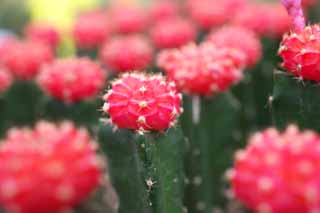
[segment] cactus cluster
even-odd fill
[[[310,17],[316,17],[313,0],[285,0],[271,2],[251,0],[154,0],[142,5],[112,1],[100,7],[76,12],[70,26],[59,27],[59,23],[31,20],[16,33],[0,33],[0,156],[0,211],[11,213],[208,213],[214,212],[241,213],[250,211],[260,213],[316,213],[320,211],[320,147],[319,96],[320,28],[318,24],[308,25],[304,14],[310,12]]]

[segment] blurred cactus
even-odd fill
[[[231,153],[240,146],[240,135],[238,123],[240,106],[236,99],[235,99],[229,93],[219,95],[211,99],[202,98],[201,103],[201,116],[198,124],[194,123],[192,117],[192,99],[186,99],[184,104],[185,112],[181,119],[182,125],[187,142],[186,147],[185,170],[186,168],[186,194],[185,203],[188,211],[193,213],[200,212],[211,213],[214,207],[220,208],[224,206],[226,200],[223,194],[225,189],[224,185],[223,176],[224,171],[230,166],[231,158]]]
[[[134,7],[145,0],[129,0],[117,1],[121,6],[110,5],[116,1],[107,1],[113,10],[91,10],[73,24],[81,9],[91,9],[95,5],[107,3],[103,0],[65,1],[28,0],[32,21],[45,21],[61,32],[61,45],[55,50],[58,57],[71,56],[75,58],[82,55],[91,57],[92,66],[78,66],[77,59],[71,59],[73,66],[63,64],[53,69],[54,64],[48,63],[43,70],[41,61],[36,68],[32,67],[39,59],[38,48],[31,46],[22,51],[8,51],[9,45],[4,45],[0,54],[0,63],[13,73],[12,85],[0,84],[0,136],[4,135],[9,128],[35,124],[40,119],[58,122],[69,120],[88,129],[93,138],[101,144],[99,152],[107,157],[101,160],[109,162],[100,188],[87,200],[74,209],[75,213],[238,213],[247,211],[234,198],[226,180],[232,173],[225,173],[232,165],[233,153],[247,143],[247,138],[255,131],[273,124],[280,129],[286,127],[288,123],[296,123],[302,128],[308,128],[320,131],[318,118],[319,88],[314,82],[306,80],[304,70],[313,71],[311,80],[318,80],[318,45],[311,45],[301,37],[296,41],[297,33],[290,33],[288,46],[284,40],[279,52],[289,73],[281,71],[273,71],[280,61],[276,53],[279,46],[279,36],[289,28],[289,20],[280,4],[258,3],[258,1],[246,8],[247,1],[206,0],[204,5],[198,0],[188,0],[189,12],[181,13],[183,1],[177,1],[168,7],[174,23],[181,14],[187,20],[193,19],[204,28],[214,25],[217,29],[213,33],[223,30],[211,39],[207,31],[197,32],[199,44],[190,44],[174,50],[165,49],[156,60],[157,49],[172,46],[162,45],[154,46],[149,42],[152,34],[157,34],[160,38],[153,37],[154,41],[174,41],[176,47],[184,43],[179,30],[163,29],[163,22],[157,22],[152,11]],[[0,0],[0,28],[7,28],[20,33],[28,15],[24,1],[12,0]],[[103,72],[99,77],[100,68],[93,65],[95,60],[109,72],[112,87],[104,96],[101,91],[108,85]],[[319,27],[306,28],[310,42],[319,42]],[[242,26],[221,27],[217,20],[220,16],[229,23]],[[243,5],[233,12],[226,8],[234,3]],[[222,4],[228,12],[212,14]],[[145,74],[140,68],[151,68],[153,74]],[[132,32],[143,32],[143,37],[130,34]],[[183,109],[179,107],[183,99],[179,92],[184,92]],[[151,32],[152,26],[156,26],[160,33]],[[142,72],[120,74],[135,69]],[[167,79],[157,73],[161,70],[167,75]],[[308,45],[307,49],[295,48],[300,45]],[[155,4],[153,10],[163,10]],[[251,28],[256,33],[248,32],[245,28]],[[259,38],[263,47],[263,55],[260,47]],[[239,186],[244,192],[246,187]],[[113,80],[119,74],[120,79]],[[25,76],[19,76],[24,71]]]

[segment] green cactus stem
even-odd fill
[[[29,125],[34,122],[40,118],[40,113],[39,104],[42,97],[43,97],[41,92],[35,83],[27,81],[16,81],[12,86],[6,93],[3,98],[4,98],[4,114],[3,118],[5,121],[5,125],[7,128],[13,126],[20,126]]]
[[[186,96],[184,103],[185,112],[182,117],[182,126],[188,142],[186,149],[186,156],[185,163],[187,182],[185,203],[189,212],[195,213],[202,212],[207,213],[212,212],[213,207],[221,207],[225,201],[224,197],[223,176],[224,171],[231,165],[231,153],[241,145],[235,142],[235,136],[239,140],[238,123],[240,106],[236,99],[229,94],[221,94],[211,99],[201,98],[201,108],[200,121],[197,125],[192,122],[192,99]]]
[[[274,83],[273,96],[270,97],[270,103],[272,103],[273,123],[279,128],[285,128],[288,124],[292,123],[297,124],[301,128],[307,128],[316,130],[320,130],[320,114],[319,110],[320,96],[320,89],[319,85],[314,82],[310,81],[300,81],[296,78],[285,72],[276,71],[274,75]]]
[[[129,211],[132,213],[148,213],[152,212],[150,206],[146,184],[142,176],[144,172],[144,168],[139,156],[138,149],[134,139],[135,135],[131,132],[126,130],[120,130],[114,131],[113,127],[108,125],[102,124],[99,131],[99,141],[103,151],[108,156],[111,178],[113,185],[115,188],[119,197],[120,201],[119,213],[125,213]]]
[[[183,198],[184,190],[183,192],[184,184],[183,161],[183,152],[184,140],[181,128],[176,127],[170,129],[164,133],[148,133],[137,138],[140,148],[141,158],[143,161],[145,169],[144,179],[146,184],[149,195],[150,204],[154,213],[163,213],[167,212],[174,213],[183,213]]]
[[[173,128],[164,133],[147,133],[143,135],[138,135],[132,132],[123,130],[118,130],[114,132],[110,126],[103,126],[100,130],[100,142],[109,158],[111,177],[120,199],[120,213],[127,213],[129,209],[133,213],[163,213],[167,212],[174,213],[183,213],[183,185],[184,181],[183,170],[183,135],[180,128]]]
[[[77,124],[88,127],[96,126],[98,120],[101,115],[101,112],[99,112],[99,108],[101,105],[101,100],[89,100],[71,104],[67,104],[57,100],[52,99],[48,97],[43,97],[41,105],[41,116],[46,119],[56,121],[67,120],[71,120]]]

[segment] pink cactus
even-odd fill
[[[60,41],[61,37],[60,32],[53,26],[49,24],[41,23],[34,23],[32,24],[27,26],[25,30],[25,34],[28,39],[38,41],[43,42],[48,45],[52,47],[52,48],[56,48],[58,45]]]
[[[248,207],[256,212],[289,213],[316,212],[320,209],[320,154],[320,136],[316,133],[312,131],[299,131],[297,127],[292,125],[287,128],[287,130],[282,133],[272,128],[256,134],[250,139],[249,144],[245,149],[237,152],[235,161],[234,168],[227,173],[231,179],[232,189],[236,197]]]
[[[31,213],[42,212],[51,213],[64,212],[84,201],[99,185],[102,174],[102,166],[100,158],[96,154],[96,150],[97,146],[90,137],[88,132],[84,129],[76,129],[72,123],[66,122],[56,125],[46,122],[38,122],[33,130],[25,128],[23,129],[11,129],[6,138],[1,144],[0,149],[0,189],[0,203],[5,209],[9,213],[17,212],[22,213]]]
[[[104,64],[113,71],[119,72],[123,72],[133,70],[138,70],[147,68],[151,64],[153,57],[153,50],[151,45],[149,41],[145,37],[138,35],[127,35],[125,36],[118,36],[105,43],[101,49],[100,54],[100,58],[103,64]]]
[[[245,54],[246,58],[246,63],[245,61],[246,66],[253,66],[261,59],[262,53],[262,46],[260,41],[256,34],[252,31],[244,27],[239,26],[235,26],[229,25],[217,30],[212,31],[208,37],[207,40],[211,42],[218,47],[228,47],[237,49]]]
[[[193,20],[202,28],[207,30],[213,27],[221,25],[225,23],[228,19],[226,8],[223,7],[223,1],[201,0],[202,1],[194,0],[189,0],[188,3],[188,10]]]
[[[246,4],[246,0],[188,0],[187,3],[188,12],[189,12],[192,18],[199,26],[205,30],[209,30],[213,27],[219,26],[229,21],[232,16],[238,11],[240,12]]]
[[[44,67],[41,72],[37,78],[37,81],[41,89],[50,96],[51,96],[66,103],[72,103],[92,98],[98,94],[100,90],[104,87],[106,79],[106,75],[100,67],[99,65],[90,60],[86,58],[72,58],[68,59],[58,59],[50,65]]]
[[[41,42],[31,41],[25,40],[27,41],[18,41],[10,42],[3,47],[5,54],[0,54],[0,64],[2,64],[17,78],[23,80],[31,80],[38,73],[40,69],[44,64],[49,63],[53,60],[53,53],[51,48]]]
[[[148,21],[147,16],[143,10],[139,8],[133,7],[117,6],[111,10],[111,19],[115,27],[115,31],[119,33],[126,33],[124,34],[131,33],[139,33],[144,31],[148,25]]]
[[[152,21],[155,22],[162,21],[169,18],[169,19],[178,17],[180,12],[180,10],[178,2],[175,0],[157,0],[153,1],[149,9],[149,15]]]
[[[190,42],[193,42],[196,38],[196,30],[192,23],[192,22],[189,21],[185,19],[178,18],[174,18],[172,19],[167,19],[163,21],[159,21],[151,30],[151,37],[153,41],[153,42],[157,48],[177,48]]]
[[[105,102],[102,110],[110,115],[110,122],[119,128],[124,128],[138,131],[142,133],[146,131],[162,131],[174,125],[175,122],[178,116],[183,110],[180,108],[182,95],[176,91],[175,83],[166,81],[164,77],[160,75],[149,75],[141,73],[127,73],[117,80],[113,82],[112,87],[103,98]]]
[[[248,28],[252,30],[261,36],[273,37],[277,37],[282,36],[283,33],[287,32],[290,28],[290,18],[285,10],[281,4],[271,3],[252,3],[248,4],[235,14],[231,21],[235,25],[239,25]]]
[[[242,51],[238,51],[237,49],[227,48],[218,48],[211,43],[213,42],[205,42],[198,46],[194,44],[190,44],[177,50],[168,50],[161,52],[158,58],[158,65],[167,72],[169,78],[175,81],[179,89],[186,94],[195,95],[211,96],[228,89],[232,85],[240,81],[242,77],[242,68],[246,58]]]
[[[91,49],[96,48],[108,39],[110,38],[112,30],[112,27],[108,20],[107,16],[101,11],[96,11],[98,12],[94,12],[82,15],[78,18],[74,26],[73,31],[73,35],[74,39],[76,42],[77,46],[83,49]]]

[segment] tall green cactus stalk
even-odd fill
[[[139,136],[132,132],[123,130],[114,131],[111,126],[104,126],[100,128],[100,140],[104,150],[109,158],[111,174],[111,178],[120,198],[120,213],[130,212],[135,213],[163,213],[167,212],[174,213],[183,213],[183,206],[182,202],[183,194],[183,184],[184,180],[183,171],[183,137],[181,129],[177,127],[169,130],[165,133],[146,133],[145,135]]]
[[[134,134],[127,130],[122,130],[114,131],[113,127],[104,125],[101,125],[99,133],[99,139],[103,150],[108,156],[112,181],[120,199],[120,207],[119,212],[126,212],[129,208],[131,213],[146,213],[151,212],[151,208],[149,204],[148,194],[146,188],[146,184],[142,177],[143,172],[144,169],[139,156],[138,149],[138,145],[134,140]]]
[[[175,213],[183,213],[183,188],[184,184],[183,161],[183,150],[184,140],[181,128],[176,127],[168,130],[166,133],[155,133],[147,134],[144,136],[139,137],[140,143],[140,152],[144,158],[145,172],[144,178],[146,182],[148,192],[149,192],[150,205],[152,206],[154,213],[162,213],[166,212]]]
[[[249,69],[245,74],[244,80],[238,85],[232,89],[233,93],[239,100],[241,104],[242,112],[241,125],[243,130],[244,140],[253,132],[259,129],[268,127],[272,123],[270,115],[270,110],[268,106],[268,98],[272,93],[273,84],[272,81],[273,75],[272,71],[274,67],[274,64],[279,62],[279,57],[274,54],[276,52],[279,45],[279,41],[273,39],[266,38],[262,39],[263,49],[263,59],[253,68]]]
[[[309,81],[300,81],[296,78],[287,73],[276,71],[274,75],[274,86],[273,95],[270,99],[272,103],[273,120],[275,125],[280,128],[285,128],[289,123],[293,123],[298,125],[302,128],[307,128],[316,130],[320,130],[320,126],[319,123],[320,119],[319,106],[320,99],[319,95],[320,93],[320,89],[319,85],[313,82]]]
[[[231,164],[231,154],[240,144],[235,143],[235,138],[239,139],[238,123],[240,106],[236,99],[229,94],[221,94],[216,97],[209,99],[201,98],[201,111],[199,123],[193,123],[192,116],[192,102],[191,98],[185,98],[184,105],[185,111],[182,117],[182,124],[188,143],[186,149],[186,174],[188,182],[186,189],[187,196],[185,200],[188,211],[193,213],[200,212],[211,213],[214,207],[222,207],[225,201],[224,197],[223,180],[223,173]]]

